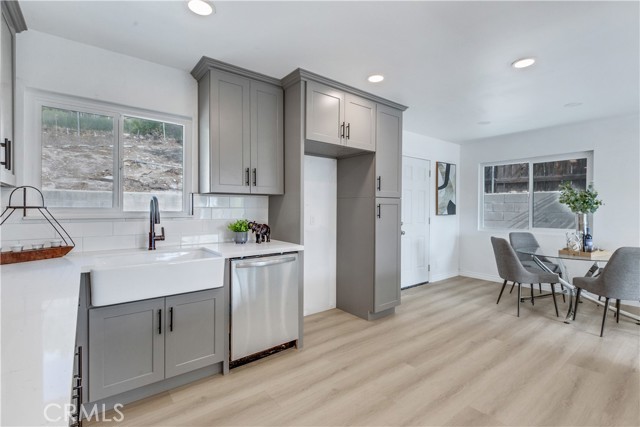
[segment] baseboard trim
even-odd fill
[[[489,281],[502,283],[504,281],[499,276],[482,273],[467,271],[460,271],[459,275],[462,276],[472,278]]]
[[[428,283],[431,283],[448,279],[456,277],[460,275],[461,275],[461,273],[457,271],[451,271],[453,272],[448,272],[433,274],[431,274],[430,279]]]

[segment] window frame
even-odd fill
[[[25,142],[25,158],[38,159],[32,162],[35,167],[31,170],[23,168],[24,173],[23,178],[25,183],[42,189],[42,107],[49,107],[109,116],[114,120],[114,143],[113,204],[112,208],[66,208],[54,207],[48,208],[60,219],[113,219],[146,218],[149,212],[144,211],[123,211],[124,196],[123,180],[124,166],[124,117],[130,117],[164,122],[183,126],[184,131],[183,150],[183,168],[182,211],[161,211],[164,217],[172,218],[189,217],[193,214],[192,197],[197,164],[194,158],[194,146],[192,128],[193,118],[173,114],[154,111],[134,107],[54,93],[32,90],[27,90],[25,94],[28,115],[25,119]]]
[[[590,151],[576,152],[526,158],[512,159],[492,162],[480,163],[478,173],[479,183],[478,224],[478,230],[482,231],[499,232],[524,231],[536,231],[548,233],[565,233],[574,228],[551,228],[533,227],[533,194],[534,182],[533,175],[534,171],[533,164],[557,161],[563,161],[582,158],[586,158],[587,164],[586,182],[587,186],[593,185],[593,171],[594,153],[591,149]],[[484,171],[485,167],[508,165],[520,163],[528,163],[528,226],[522,229],[510,228],[489,228],[484,226],[484,199],[485,195],[484,188]]]

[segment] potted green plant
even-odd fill
[[[244,219],[240,219],[233,222],[228,225],[228,229],[234,232],[235,236],[234,240],[236,244],[243,244],[247,242],[248,238],[248,231],[249,229],[248,220]]]
[[[586,236],[588,224],[587,219],[587,214],[596,212],[601,205],[605,204],[598,197],[598,192],[590,185],[585,190],[577,190],[572,186],[570,182],[565,182],[559,186],[560,192],[559,202],[568,206],[571,211],[576,214],[577,218],[576,224],[577,226],[577,233],[580,233]]]

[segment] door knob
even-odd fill
[[[403,229],[401,232],[401,235],[405,235],[405,231]]]

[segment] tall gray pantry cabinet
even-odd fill
[[[338,171],[337,195],[337,307],[365,319],[371,320],[394,313],[396,307],[400,302],[400,220],[402,129],[402,113],[406,107],[299,68],[281,81],[285,91],[285,195],[270,197],[269,213],[272,235],[304,245],[304,155],[312,155],[337,159]]]

